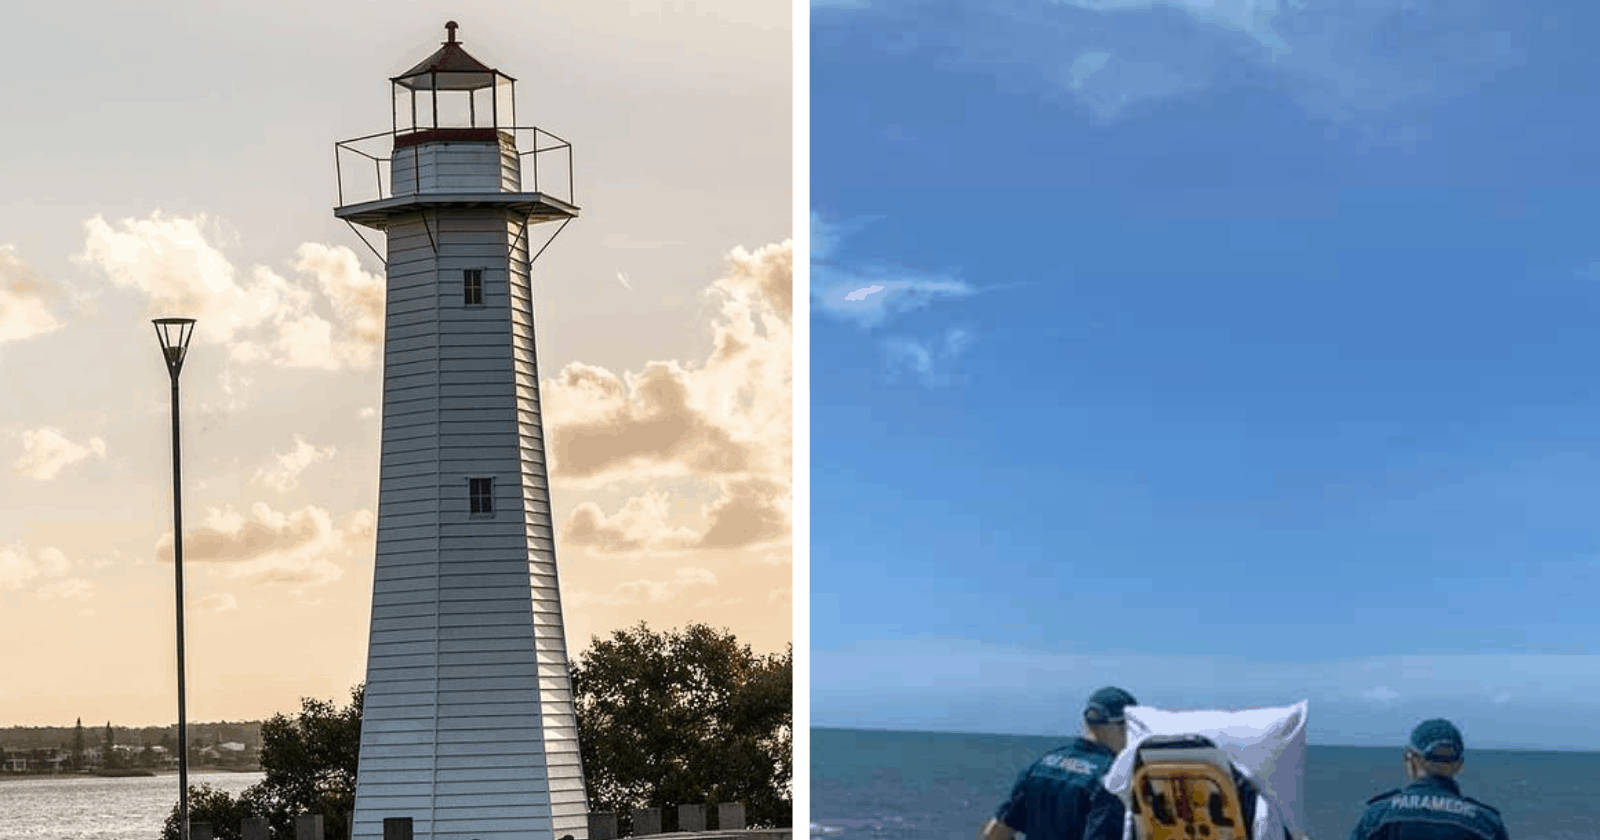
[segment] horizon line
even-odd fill
[[[813,724],[810,731],[827,730],[847,732],[861,732],[918,735],[958,735],[987,737],[991,736],[1025,738],[1066,738],[1078,736],[1067,734],[1043,734],[1007,732],[979,732],[948,730],[898,729]],[[1469,748],[1468,752],[1551,752],[1600,754],[1600,748],[1566,748],[1481,746]],[[1406,745],[1402,742],[1391,744],[1343,744],[1315,743],[1308,740],[1307,746],[1371,749],[1385,749],[1391,747],[1402,751]]]

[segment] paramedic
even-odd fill
[[[1405,768],[1411,784],[1373,798],[1351,836],[1351,840],[1509,840],[1498,810],[1462,795],[1454,778],[1461,770],[1464,760],[1464,744],[1460,731],[1448,720],[1434,719],[1419,724],[1413,731],[1403,756]]]
[[[1103,788],[1102,779],[1126,743],[1126,720],[1123,713],[1125,707],[1138,704],[1131,694],[1119,688],[1107,687],[1092,694],[1083,715],[1082,736],[1042,757],[1022,773],[1008,798],[980,831],[980,840],[1010,840],[1017,831],[1025,834],[1028,840],[1082,840],[1091,801],[1095,791]]]

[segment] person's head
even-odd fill
[[[1464,743],[1460,731],[1449,721],[1442,719],[1432,719],[1419,724],[1411,733],[1410,740],[1404,751],[1404,763],[1408,777],[1413,781],[1436,775],[1453,778],[1461,771],[1464,761]]]
[[[1085,738],[1101,744],[1119,754],[1126,746],[1126,721],[1123,710],[1128,706],[1138,705],[1136,699],[1125,690],[1113,687],[1106,687],[1095,692],[1090,698],[1083,714],[1084,722],[1083,730]]]

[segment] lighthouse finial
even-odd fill
[[[454,21],[448,21],[445,25],[448,37],[448,43],[456,43],[456,29],[458,28],[458,24]]]

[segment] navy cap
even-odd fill
[[[1125,720],[1123,711],[1127,706],[1138,705],[1137,700],[1125,690],[1114,687],[1106,687],[1095,692],[1091,697],[1084,712],[1084,718],[1087,723],[1094,724],[1120,723]]]
[[[1431,719],[1421,723],[1412,732],[1410,738],[1410,748],[1429,762],[1450,763],[1462,760],[1464,749],[1464,743],[1460,731],[1449,720],[1439,719]]]

